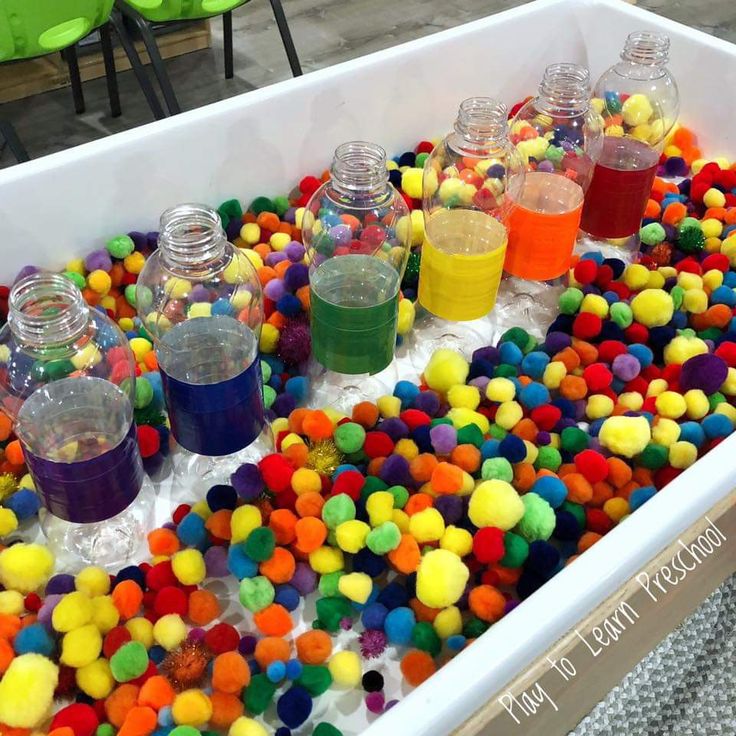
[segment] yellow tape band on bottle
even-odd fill
[[[435,230],[430,241],[430,227],[422,248],[418,295],[419,304],[439,318],[454,321],[466,321],[481,318],[493,309],[502,275],[507,243],[507,234],[504,225],[485,213],[455,210],[456,214],[477,219],[478,215],[484,219],[482,242],[468,243],[472,236],[468,228],[462,228],[459,234],[460,240],[455,239],[447,249],[439,249],[432,242],[448,242],[445,237],[439,238]],[[487,250],[470,254],[458,252],[466,244],[469,250]],[[458,236],[458,230],[453,235]]]

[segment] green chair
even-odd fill
[[[225,76],[228,80],[233,77],[232,11],[250,0],[116,0],[116,5],[125,19],[124,29],[134,28],[142,39],[151,60],[152,66],[170,114],[178,114],[181,110],[158,49],[151,25],[178,21],[208,18],[222,15],[223,21],[224,55]],[[280,0],[270,0],[274,14],[293,75],[298,76],[302,74],[302,70],[285,15]],[[137,54],[130,37],[127,45]]]
[[[75,109],[78,114],[84,112],[85,106],[76,52],[76,43],[96,29],[99,30],[105,68],[111,113],[114,118],[121,114],[109,21],[114,0],[0,0],[0,63],[13,62],[54,53],[61,52],[68,66]]]

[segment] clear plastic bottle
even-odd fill
[[[302,233],[310,271],[310,305],[312,350],[315,363],[312,370],[315,399],[344,410],[356,403],[389,392],[397,377],[391,369],[396,344],[399,291],[411,246],[411,229],[408,207],[399,193],[389,182],[385,150],[370,142],[352,141],[341,145],[336,149],[331,169],[331,178],[315,192],[305,208]]]
[[[557,303],[562,283],[570,267],[584,200],[602,144],[602,120],[590,107],[589,71],[582,66],[570,63],[556,63],[546,68],[537,96],[525,104],[511,121],[510,138],[527,163],[527,170],[520,196],[515,197],[509,221],[509,240],[504,267],[506,273],[496,309],[493,314],[497,336],[515,325],[540,336],[557,313]]]
[[[142,467],[133,417],[133,400],[135,392],[135,359],[122,331],[103,313],[87,306],[78,288],[63,275],[36,273],[18,281],[10,291],[8,321],[0,333],[0,394],[3,411],[14,420],[26,463],[42,503],[40,514],[41,527],[61,567],[71,569],[86,563],[116,569],[135,557],[154,521],[154,490]]]
[[[675,123],[679,112],[679,96],[676,82],[667,67],[670,41],[665,34],[638,30],[628,36],[619,62],[605,72],[594,87],[593,108],[603,116],[605,137],[600,158],[596,165],[583,207],[579,251],[598,250],[608,257],[617,257],[629,262],[635,258],[640,246],[638,232],[650,193],[665,138]]]
[[[502,272],[507,242],[507,223],[510,212],[510,200],[521,192],[524,176],[524,161],[507,139],[507,108],[503,103],[488,97],[472,97],[460,104],[454,128],[432,152],[425,162],[423,185],[423,206],[425,225],[425,239],[422,247],[418,299],[425,312],[418,315],[416,328],[419,348],[416,352],[418,369],[422,370],[432,352],[439,347],[448,347],[467,353],[488,342],[487,328],[475,321],[485,317],[494,307]]]
[[[201,478],[210,484],[226,480],[242,463],[259,459],[272,448],[273,442],[264,413],[261,369],[258,354],[259,337],[263,319],[263,296],[256,270],[247,257],[227,241],[218,213],[203,204],[182,204],[165,211],[161,216],[158,249],[148,260],[136,284],[136,303],[139,316],[145,329],[154,341],[175,448],[173,454],[174,470],[179,476],[188,475]]]

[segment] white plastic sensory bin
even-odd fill
[[[440,136],[450,129],[460,100],[485,94],[511,104],[533,93],[546,64],[564,60],[587,65],[594,80],[613,63],[629,31],[660,30],[671,36],[671,67],[681,94],[681,121],[696,132],[705,156],[736,158],[736,98],[726,86],[736,78],[736,46],[615,0],[538,0],[525,6],[91,143],[0,171],[0,283],[9,283],[23,265],[32,264],[58,270],[68,260],[97,248],[114,235],[131,230],[155,230],[161,212],[177,202],[200,201],[215,205],[234,196],[247,203],[259,195],[284,193],[306,173],[323,171],[337,145],[347,140],[373,140],[393,155],[413,147],[420,139]],[[333,721],[345,734],[435,736],[453,731],[650,560],[731,492],[736,436],[731,436],[540,589],[387,713],[369,723],[364,708],[315,707],[314,717]],[[409,358],[402,360],[399,378],[418,378]],[[160,522],[169,511],[163,498],[157,510]]]

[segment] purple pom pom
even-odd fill
[[[712,354],[703,354],[692,357],[683,364],[679,380],[680,389],[684,392],[693,389],[701,389],[705,394],[709,395],[717,392],[728,376],[728,364],[721,358]]]
[[[306,264],[300,263],[294,263],[285,271],[283,278],[287,290],[293,293],[293,292],[309,283],[309,272]]]
[[[246,500],[256,500],[264,488],[263,481],[260,471],[256,465],[251,463],[245,463],[238,468],[231,476],[231,483],[240,497]]]
[[[408,485],[413,481],[409,472],[409,462],[401,455],[394,454],[387,457],[381,468],[380,474],[380,478],[390,486],[397,485]]]
[[[309,325],[305,322],[298,319],[288,320],[282,329],[277,348],[277,355],[288,366],[293,366],[298,365],[306,361],[309,357],[311,350],[311,337]]]
[[[434,450],[437,455],[449,455],[454,450],[457,445],[457,434],[455,429],[452,425],[446,424],[438,424],[430,429],[430,440]]]

